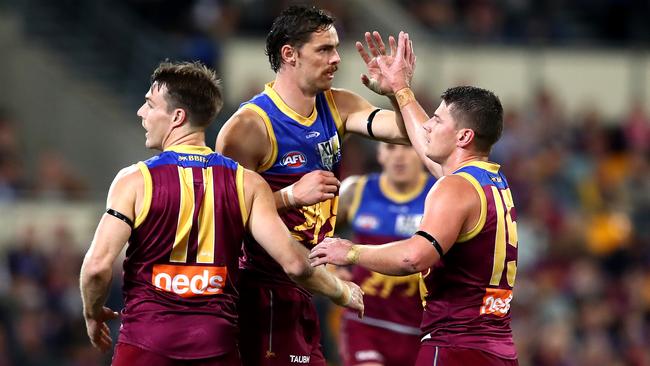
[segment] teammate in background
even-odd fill
[[[503,109],[497,96],[486,90],[469,86],[450,88],[441,95],[442,101],[430,120],[405,82],[404,62],[409,56],[404,35],[400,34],[396,56],[390,60],[378,60],[382,73],[388,80],[398,99],[403,117],[421,128],[409,130],[410,139],[422,139],[429,142],[426,151],[428,157],[441,165],[445,176],[438,181],[427,195],[423,219],[418,231],[411,238],[382,245],[358,245],[342,239],[327,239],[313,249],[310,256],[313,267],[326,263],[341,265],[356,264],[388,275],[404,275],[423,272],[427,293],[421,328],[423,335],[416,365],[518,365],[510,324],[510,305],[516,273],[517,246],[516,213],[508,184],[498,165],[487,161],[491,147],[500,137],[503,126]]]
[[[238,257],[241,253],[241,242],[245,232],[257,240],[288,276],[310,290],[323,293],[337,303],[363,311],[360,288],[352,283],[344,282],[322,269],[310,270],[306,249],[292,238],[277,213],[271,190],[261,177],[206,147],[204,132],[222,106],[221,91],[215,73],[199,63],[162,63],[152,74],[152,84],[138,113],[146,133],[146,147],[164,151],[149,160],[127,167],[118,173],[108,193],[107,210],[101,219],[81,270],[81,288],[87,332],[93,345],[103,351],[110,350],[112,343],[105,321],[119,316],[104,305],[115,259],[128,241],[124,270],[125,307],[122,312],[122,325],[112,365],[241,365],[237,342]]]
[[[421,161],[414,149],[408,146],[380,143],[377,150],[377,159],[382,168],[382,172],[361,176],[352,176],[342,181],[338,219],[350,222],[354,241],[372,244],[380,244],[408,238],[414,234],[420,223],[424,209],[425,196],[435,182],[434,178],[425,173]],[[344,312],[341,327],[340,350],[345,366],[391,366],[414,365],[420,343],[419,328],[422,317],[422,303],[419,288],[420,274],[396,277],[369,271],[361,266],[353,266],[346,277],[360,285],[364,293],[365,314],[363,319],[358,319],[349,311]],[[340,267],[338,271],[347,271],[346,267]]]
[[[271,66],[276,75],[275,81],[266,85],[264,91],[247,102],[225,123],[216,140],[216,149],[249,169],[259,171],[274,191],[276,205],[293,236],[308,248],[334,233],[338,202],[339,170],[342,137],[347,133],[355,133],[385,141],[409,144],[408,136],[399,113],[374,107],[362,97],[347,90],[331,88],[340,59],[337,49],[339,42],[333,18],[316,8],[294,6],[287,9],[275,20],[266,40],[266,50]],[[307,360],[310,365],[324,365],[317,314],[308,293],[293,284],[274,261],[248,235],[245,239],[240,304],[242,362],[248,366],[285,365],[291,362]],[[377,93],[387,95],[397,111],[399,106],[382,76],[376,61],[378,56],[386,54],[386,48],[378,33],[365,33],[369,54],[361,43],[357,43],[357,48],[368,68],[368,74],[362,76],[363,83]],[[390,55],[397,50],[395,39],[390,37]],[[412,73],[415,62],[414,58],[405,63]],[[425,144],[421,142],[416,148],[423,149]]]

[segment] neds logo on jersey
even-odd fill
[[[153,266],[152,275],[152,284],[159,290],[174,293],[185,298],[190,297],[214,295],[223,293],[223,288],[225,284],[227,273],[227,267],[202,266],[170,265],[157,264]]]
[[[281,159],[281,165],[292,168],[298,168],[303,166],[306,164],[307,160],[304,154],[298,151],[292,151],[285,154]]]

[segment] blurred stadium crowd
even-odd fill
[[[518,212],[519,250],[518,272],[513,311],[513,327],[522,365],[540,366],[607,365],[650,365],[650,121],[647,100],[630,101],[629,112],[613,121],[604,119],[596,105],[570,116],[551,90],[540,88],[526,104],[507,107],[504,134],[490,157],[502,165],[509,178]],[[109,358],[91,349],[85,333],[78,288],[78,274],[86,242],[74,244],[64,219],[53,231],[45,234],[50,245],[43,246],[36,226],[23,229],[21,234],[0,245],[0,365],[62,365],[79,366],[105,364]],[[650,37],[650,24],[642,16],[650,14],[648,1],[553,1],[543,2],[482,0],[446,1],[400,0],[400,4],[430,30],[447,39],[465,42],[546,42],[556,44],[639,45],[647,48]],[[0,210],[9,203],[30,200],[66,202],[94,199],[81,171],[76,171],[56,149],[41,151],[36,175],[26,174],[21,156],[21,140],[30,138],[21,134],[21,121],[14,118],[10,110],[0,111]],[[197,30],[214,40],[233,34],[264,35],[274,16],[288,1],[150,0],[121,0],[162,31]],[[353,137],[344,144],[344,175],[359,174],[375,169],[373,145]],[[331,10],[346,29],[355,21],[342,1],[320,4]],[[197,46],[193,58],[203,55],[215,67],[219,61],[218,43],[206,42],[207,50]],[[119,269],[110,302],[114,308],[120,308]],[[430,96],[430,107],[438,102]]]

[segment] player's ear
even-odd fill
[[[172,113],[172,124],[175,126],[180,126],[185,122],[187,121],[187,114],[185,110],[181,108],[176,108]]]
[[[283,45],[280,51],[282,58],[283,62],[295,66],[297,53],[295,48],[290,45],[286,44],[284,45]]]
[[[462,147],[466,147],[467,146],[473,141],[475,136],[475,132],[471,129],[467,128],[463,128],[458,131],[457,136],[457,142],[458,146]]]

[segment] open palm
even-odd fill
[[[393,90],[390,82],[382,72],[379,62],[380,57],[385,66],[390,66],[393,62],[397,54],[398,48],[397,42],[393,36],[389,36],[389,40],[390,54],[387,54],[385,44],[380,34],[376,31],[371,34],[370,32],[365,32],[365,39],[368,50],[368,52],[361,42],[356,42],[356,48],[362,58],[366,64],[367,70],[367,74],[361,74],[361,80],[364,85],[376,93],[382,95],[393,95]],[[415,57],[412,53],[412,46],[410,49],[411,56],[405,58],[404,66],[405,70],[404,74],[409,85],[415,68]]]
[[[396,50],[392,52],[392,56],[381,56],[376,58],[376,62],[381,72],[383,84],[387,85],[393,93],[405,87],[410,87],[411,80],[414,72],[416,58],[413,51],[412,44],[407,33],[400,32]]]

